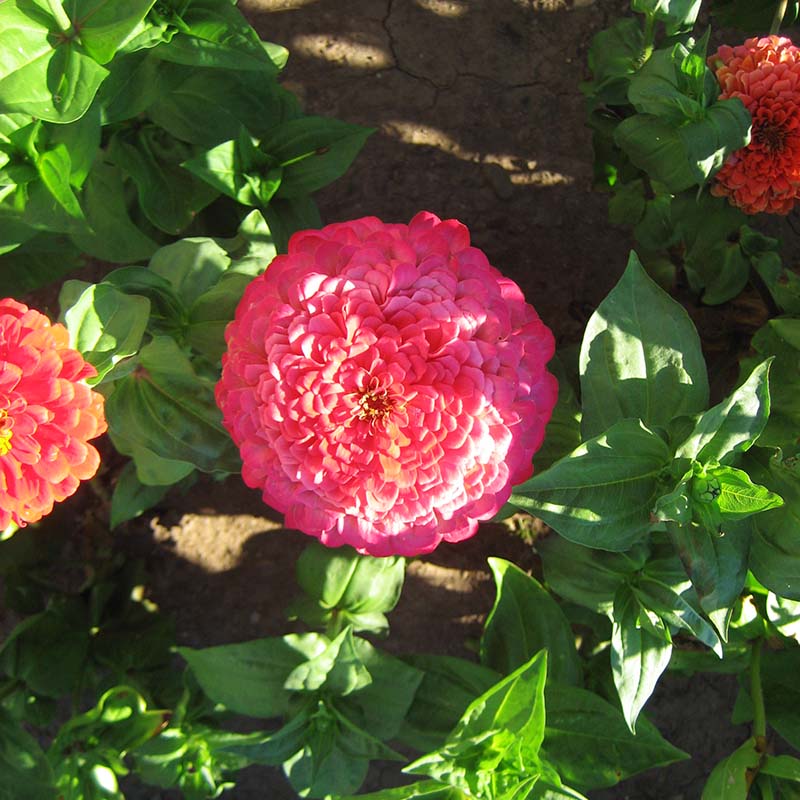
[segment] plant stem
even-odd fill
[[[761,681],[761,658],[763,643],[761,638],[752,644],[750,664],[750,690],[753,707],[753,735],[757,741],[766,739],[766,718],[763,693]]]
[[[780,29],[788,4],[788,0],[782,0],[776,9],[769,32],[770,35],[777,35]]]
[[[73,25],[71,20],[63,8],[61,0],[46,0],[51,12],[55,18],[59,28],[66,36],[71,36],[74,32]]]

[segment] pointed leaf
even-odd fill
[[[481,662],[503,674],[508,674],[529,660],[534,654],[543,649],[548,650],[548,675],[551,680],[577,685],[581,683],[582,670],[575,646],[574,635],[565,616],[551,595],[535,580],[510,562],[497,558],[488,558],[497,589],[495,603],[487,619],[481,643]]]
[[[631,253],[626,271],[615,288],[600,305],[587,325],[580,356],[581,387],[583,408],[582,427],[584,438],[597,436],[623,418],[641,419],[647,427],[666,426],[675,417],[699,412],[707,406],[708,386],[705,365],[696,329],[683,308],[650,279],[635,254]]]

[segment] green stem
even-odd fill
[[[769,32],[770,35],[777,35],[780,29],[788,4],[788,0],[782,0],[776,9]]]
[[[763,640],[759,639],[752,644],[750,664],[750,689],[753,706],[753,735],[757,740],[766,738],[766,718],[764,700],[761,679],[761,657],[763,645]]]
[[[73,25],[71,20],[63,8],[61,0],[46,0],[51,12],[55,18],[59,28],[65,36],[71,36],[74,32]]]

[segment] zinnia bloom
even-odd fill
[[[531,457],[540,445],[557,396],[557,382],[544,368],[554,351],[554,339],[516,285],[491,266],[483,252],[472,246],[465,226],[423,211],[408,224],[385,224],[374,216],[293,235],[286,255],[275,258],[266,272],[249,285],[225,334],[228,347],[216,396],[225,424],[242,453],[244,482],[262,491],[265,503],[286,514],[286,523],[332,546],[348,544],[372,556],[411,555],[432,551],[441,540],[455,542],[475,534],[478,521],[492,517],[509,497],[512,485],[531,476]]]
[[[734,153],[717,174],[710,192],[718,196],[727,196],[732,204],[751,214],[762,212],[788,214],[800,195],[800,51],[788,38],[775,36],[749,39],[737,47],[723,46],[708,60],[722,88],[720,99],[739,97],[752,116],[751,143]]]
[[[20,526],[37,521],[51,511],[55,502],[60,502],[74,493],[80,481],[93,477],[99,465],[98,451],[86,442],[107,430],[103,408],[103,397],[88,386],[84,379],[96,375],[95,369],[84,361],[80,353],[69,347],[69,334],[63,325],[50,323],[46,316],[12,299],[1,299],[0,304],[0,530],[7,528],[12,522]]]

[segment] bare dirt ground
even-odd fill
[[[592,190],[591,146],[579,84],[586,76],[586,56],[591,37],[629,4],[620,0],[241,0],[240,8],[264,38],[285,45],[292,52],[283,83],[302,98],[306,111],[376,128],[348,174],[317,196],[325,223],[374,214],[388,221],[407,221],[422,208],[464,222],[493,264],[517,281],[562,345],[578,342],[589,315],[621,275],[631,244],[627,233],[607,226],[606,197]],[[152,593],[163,609],[176,615],[180,643],[201,647],[290,631],[282,612],[294,592],[293,565],[307,538],[282,529],[279,522],[241,482],[233,478],[221,486],[205,480],[185,497],[171,497],[152,520],[131,525],[123,535],[129,549],[145,556],[153,578]],[[392,633],[384,646],[395,652],[435,652],[469,656],[469,642],[477,639],[494,594],[485,559],[491,554],[510,558],[527,570],[537,567],[532,550],[499,526],[486,526],[475,539],[412,561],[401,602],[390,618]],[[647,710],[667,738],[693,755],[693,761],[633,779],[611,790],[591,794],[593,800],[692,800],[699,797],[704,776],[719,758],[733,750],[748,734],[728,725],[736,685],[729,679],[666,678]],[[252,768],[228,796],[242,800],[295,797],[280,773]],[[694,313],[710,353],[727,349],[736,309],[726,307]],[[398,774],[375,770],[370,789],[399,781]],[[142,797],[174,797],[148,790]]]

